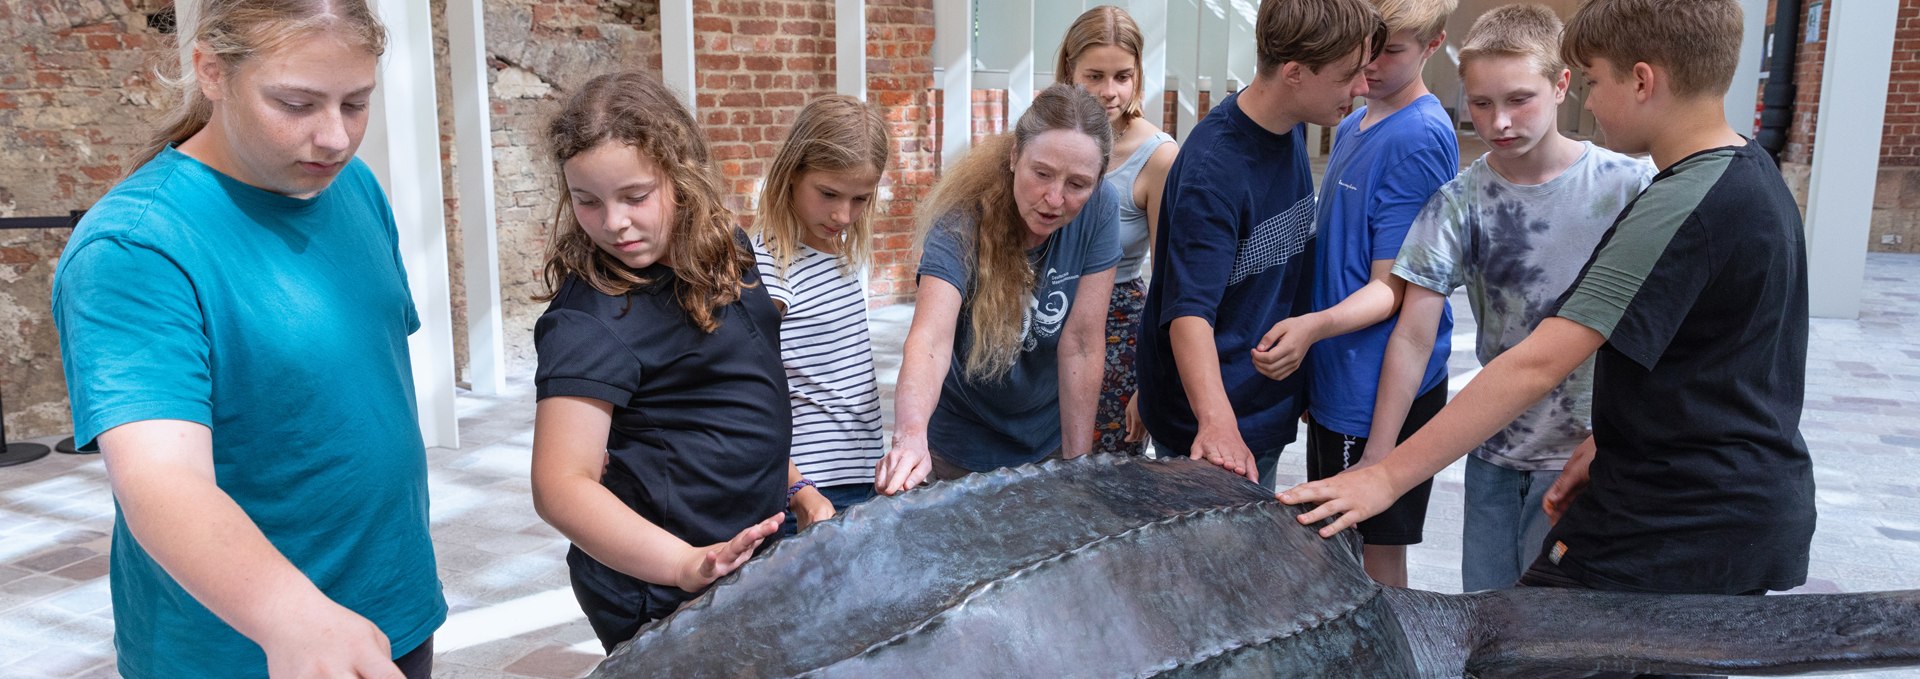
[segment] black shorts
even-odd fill
[[[1365,544],[1390,546],[1418,544],[1422,541],[1424,523],[1433,480],[1428,479],[1405,493],[1384,512],[1358,524],[1357,529]],[[1309,480],[1316,481],[1330,477],[1359,462],[1367,443],[1367,438],[1342,434],[1323,427],[1309,416],[1306,450],[1307,473]],[[1444,379],[1440,384],[1417,397],[1412,403],[1397,442],[1404,441],[1436,415],[1446,405],[1448,390]]]

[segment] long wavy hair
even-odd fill
[[[1014,200],[1011,160],[1019,157],[1036,137],[1048,131],[1065,130],[1083,133],[1096,142],[1102,159],[1097,178],[1104,176],[1112,146],[1112,131],[1103,105],[1084,89],[1058,82],[1037,95],[1011,131],[985,139],[945,173],[919,217],[915,250],[923,252],[926,237],[936,223],[953,214],[974,225],[967,265],[973,273],[966,303],[971,307],[972,342],[965,361],[965,376],[976,381],[995,381],[1005,377],[1022,350],[1022,326],[1037,279],[1024,245],[1027,229]]]
[[[694,325],[709,334],[719,326],[715,311],[740,299],[747,273],[755,266],[752,253],[737,242],[733,214],[723,205],[719,179],[712,169],[707,142],[692,116],[657,77],[637,70],[600,75],[587,82],[549,123],[547,137],[556,167],[559,200],[544,265],[544,279],[549,291],[536,299],[551,300],[568,276],[577,277],[603,294],[618,297],[655,282],[595,245],[580,225],[567,197],[571,194],[561,167],[575,156],[607,143],[626,145],[661,169],[672,189],[673,211],[666,257],[679,281],[676,292],[680,305]]]
[[[784,272],[796,255],[805,227],[793,210],[795,184],[808,171],[843,173],[871,170],[877,177],[888,168],[892,139],[885,116],[875,107],[850,96],[832,95],[813,100],[802,109],[774,160],[763,185],[755,227],[779,271]],[[858,271],[871,259],[871,218],[876,200],[870,200],[841,234],[840,266],[846,271]]]
[[[146,164],[168,147],[185,141],[206,127],[213,113],[212,102],[202,93],[191,63],[195,48],[220,60],[226,72],[231,74],[242,62],[292,41],[322,34],[362,48],[375,57],[383,56],[387,38],[386,29],[364,0],[179,0],[174,3],[176,45],[180,65],[177,76],[162,75],[159,80],[175,92],[180,99],[127,169],[131,172]]]
[[[1089,49],[1104,46],[1119,47],[1133,58],[1134,78],[1133,95],[1129,104],[1121,113],[1120,124],[1123,129],[1134,119],[1143,116],[1146,83],[1142,57],[1145,43],[1138,25],[1125,10],[1111,5],[1102,5],[1087,10],[1071,24],[1064,35],[1056,61],[1055,81],[1073,83],[1078,59]]]

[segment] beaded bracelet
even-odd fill
[[[801,480],[794,483],[787,489],[786,498],[790,505],[795,494],[805,487],[817,487],[815,483],[811,479],[802,478]]]

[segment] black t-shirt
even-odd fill
[[[640,272],[655,283],[618,298],[604,294],[577,278],[568,278],[535,326],[537,398],[574,395],[614,404],[607,446],[610,459],[601,482],[638,514],[695,547],[728,540],[743,529],[784,509],[792,415],[779,350],[779,314],[750,266],[741,299],[718,310],[719,327],[709,335],[691,324],[674,293],[681,283],[669,268],[656,265]],[[647,584],[600,564],[575,548],[567,557],[575,582],[640,612],[643,620],[664,616],[692,595],[671,586]]]
[[[1596,358],[1593,421],[1598,451],[1591,467],[1592,481],[1548,536],[1548,556],[1572,577],[1596,588],[1673,593],[1738,593],[1761,589],[1786,590],[1804,583],[1815,516],[1812,464],[1800,430],[1808,330],[1808,300],[1802,220],[1782,177],[1770,159],[1751,141],[1743,146],[1702,151],[1665,170],[1622,212],[1556,314],[1594,329],[1608,338]]]

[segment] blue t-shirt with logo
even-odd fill
[[[975,472],[1038,462],[1061,447],[1057,346],[1075,301],[1081,277],[1115,268],[1121,254],[1115,230],[1119,192],[1103,181],[1076,217],[1028,254],[1037,282],[1022,318],[1022,348],[1010,371],[998,381],[982,382],[968,379],[964,366],[972,341],[972,257],[976,225],[971,218],[956,213],[940,218],[928,231],[917,275],[942,279],[961,291],[964,301],[955,329],[952,358],[942,385],[941,397],[928,425],[928,442],[934,454],[951,463]]]
[[[1367,108],[1354,111],[1339,125],[1319,199],[1317,219],[1319,242],[1312,310],[1318,312],[1334,306],[1369,283],[1373,261],[1396,259],[1411,224],[1432,196],[1458,173],[1458,146],[1448,114],[1430,93],[1363,130],[1359,127]],[[1312,418],[1317,423],[1341,434],[1364,437],[1369,434],[1386,343],[1398,317],[1392,317],[1380,323],[1315,343],[1306,358]],[[1450,308],[1444,308],[1437,335],[1418,393],[1425,393],[1445,380],[1452,324]]]
[[[1309,301],[1314,242],[1312,181],[1301,125],[1280,134],[1263,129],[1237,106],[1237,93],[1223,100],[1196,126],[1173,163],[1166,182],[1152,258],[1153,268],[1136,358],[1142,418],[1156,442],[1181,451],[1190,448],[1198,428],[1169,341],[1170,324],[1178,317],[1198,317],[1212,325],[1223,385],[1245,443],[1255,451],[1273,450],[1293,441],[1304,400],[1304,378],[1298,374],[1276,382],[1255,369],[1250,354],[1262,335],[1282,319],[1305,312]]]
[[[87,444],[112,427],[163,418],[199,423],[211,429],[215,479],[278,550],[332,600],[372,621],[385,633],[396,656],[412,650],[430,636],[447,615],[429,535],[425,452],[417,421],[407,336],[420,327],[398,251],[397,229],[384,195],[364,163],[353,159],[330,186],[311,199],[292,198],[247,185],[169,148],[112,189],[83,218],[58,263],[52,297],[78,443]],[[121,514],[113,528],[110,577],[118,669],[126,677],[267,676],[264,652],[194,599],[136,542]]]

